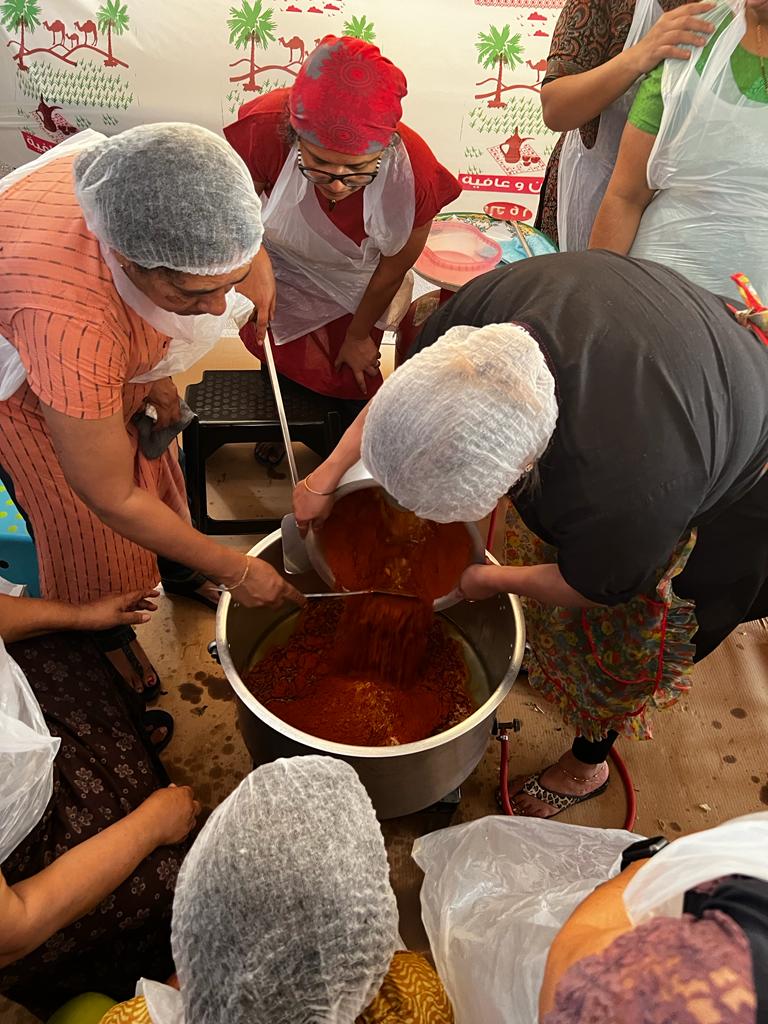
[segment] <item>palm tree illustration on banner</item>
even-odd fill
[[[262,11],[262,0],[256,0],[251,4],[246,0],[241,0],[240,8],[230,7],[230,16],[227,22],[230,32],[229,40],[238,49],[250,46],[249,70],[247,74],[230,78],[231,82],[247,80],[243,86],[244,91],[260,91],[255,80],[256,73],[266,68],[257,68],[255,61],[255,50],[256,44],[266,50],[268,42],[274,42],[276,27],[271,7]],[[230,64],[230,68],[244,62],[246,57]]]
[[[114,56],[112,50],[112,37],[113,33],[118,36],[122,35],[127,29],[129,22],[129,17],[127,11],[127,5],[119,0],[106,0],[96,13],[99,31],[102,35],[107,34],[107,58],[104,62],[104,66],[111,67],[120,66],[127,67],[129,66]]]
[[[367,20],[367,16],[358,17],[354,16],[344,24],[343,29],[344,35],[360,39],[367,42],[372,42],[376,37],[373,23]]]
[[[0,6],[0,23],[11,32],[20,31],[19,49],[14,56],[20,70],[27,71],[29,67],[23,62],[26,49],[25,31],[32,32],[39,27],[41,12],[39,3],[35,0],[4,0]]]
[[[494,92],[476,95],[475,99],[494,97],[488,101],[488,107],[503,108],[506,104],[501,97],[503,92],[516,88],[536,88],[529,86],[505,86],[501,83],[505,66],[511,69],[523,62],[523,48],[520,42],[521,37],[519,33],[512,36],[510,26],[506,25],[500,30],[494,26],[489,26],[489,33],[479,33],[478,40],[475,44],[478,54],[477,60],[486,70],[498,63],[498,73]],[[478,87],[495,80],[491,78],[475,83]]]

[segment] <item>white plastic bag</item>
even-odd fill
[[[137,983],[135,996],[144,996],[152,1024],[184,1024],[185,1019],[184,1008],[180,991],[170,986],[154,981],[141,978]]]
[[[746,31],[744,0],[720,0],[705,16],[716,26],[728,25],[715,39],[703,69],[699,74],[700,54],[687,61],[666,60],[662,77],[663,117],[646,170],[649,189],[659,190],[643,214],[629,255],[665,264],[706,289],[738,300],[738,291],[730,276],[740,271],[748,276],[759,295],[768,291],[768,263],[765,252],[765,238],[768,231],[768,205],[766,201],[766,159],[768,155],[768,118],[765,104],[740,92],[730,62]]]
[[[619,872],[621,852],[640,837],[626,831],[587,828],[531,818],[489,817],[417,838],[412,856],[426,874],[421,894],[422,914],[437,969],[452,1002],[457,1024],[537,1024],[538,1000],[548,952],[556,934],[574,909],[600,884]]]
[[[34,827],[40,819],[52,794],[53,784],[53,762],[61,741],[51,736],[38,703],[23,672],[18,665],[8,654],[0,638],[0,865],[4,862],[17,845]]]
[[[682,837],[647,861],[628,884],[623,894],[625,908],[632,923],[637,925],[654,916],[678,916],[682,914],[684,893],[702,883],[733,874],[741,874],[768,881],[768,812],[761,812],[734,819],[714,828]]]

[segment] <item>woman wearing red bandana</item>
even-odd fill
[[[407,91],[404,74],[381,55],[377,47],[355,38],[327,36],[305,61],[292,88],[272,91],[241,107],[238,120],[224,130],[226,138],[247,164],[264,203],[265,240],[249,291],[258,308],[258,321],[241,332],[248,349],[261,358],[266,321],[271,320],[278,372],[310,390],[336,398],[345,425],[380,387],[379,346],[388,308],[425,245],[433,217],[461,193],[457,181],[437,160],[420,136],[400,122],[401,102]]]

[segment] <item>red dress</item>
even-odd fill
[[[223,130],[226,138],[246,163],[254,180],[269,195],[291,150],[287,135],[287,89],[278,89],[254,100],[240,108],[238,120]],[[275,360],[278,372],[314,391],[340,398],[361,399],[361,394],[348,365],[336,372],[334,364],[353,317],[349,314],[334,320],[322,327],[275,349]],[[414,229],[427,224],[445,206],[457,198],[461,190],[454,176],[439,163],[423,139],[400,122],[397,130],[407,151],[414,177],[415,197]],[[362,188],[329,210],[327,202],[321,204],[324,213],[334,225],[359,246],[365,237]],[[256,343],[254,325],[247,325],[240,334],[249,351],[261,359],[264,353]],[[369,398],[377,391],[383,381],[380,376],[366,378]],[[382,332],[374,327],[370,335],[376,342],[380,341]]]

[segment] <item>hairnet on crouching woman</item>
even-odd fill
[[[412,357],[387,380],[371,402],[363,433],[362,460],[369,473],[402,505],[423,518],[441,522],[480,520],[492,510],[498,500],[544,452],[554,431],[558,413],[554,380],[537,341],[518,324],[494,324],[479,328],[456,325],[434,344]]]
[[[261,203],[244,162],[223,139],[201,126],[183,123],[141,125],[93,145],[76,157],[73,164],[76,195],[89,229],[104,243],[144,269],[161,267],[196,275],[223,275],[249,262],[258,251],[262,240]]]
[[[211,816],[181,867],[174,900],[172,940],[174,960],[177,967],[186,1024],[352,1024],[379,991],[398,945],[397,912],[383,839],[370,799],[351,766],[329,757],[309,756],[280,760],[254,770]]]

